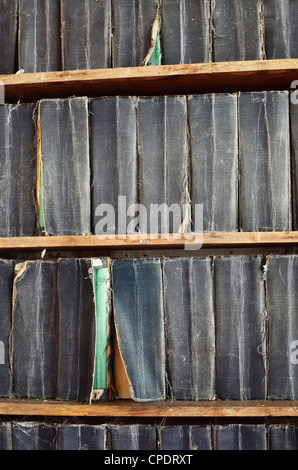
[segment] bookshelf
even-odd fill
[[[270,90],[291,90],[291,83],[298,78],[298,60],[292,59],[279,60],[200,64],[79,71],[7,75],[0,76],[0,81],[5,85],[5,99],[6,103],[35,102],[42,98],[62,98],[75,95],[88,97],[109,95],[192,94],[212,92],[259,91]],[[229,402],[224,401],[208,402],[178,402],[140,403],[122,400],[86,405],[68,402],[6,399],[0,401],[0,415],[52,416],[157,417],[296,417],[298,413],[298,402],[270,401]],[[184,243],[197,243],[197,237],[189,240],[184,237],[135,235],[125,238],[116,236],[113,240],[103,236],[85,236],[0,238],[0,252],[23,251],[29,255],[34,252],[46,250],[52,251],[56,250],[65,251],[88,250],[91,256],[93,251],[100,249],[108,254],[113,250],[159,250],[161,256],[167,249],[183,250]],[[261,250],[266,254],[269,246],[291,250],[298,246],[298,232],[292,232],[254,232],[204,233],[202,247],[211,250],[238,248],[244,250],[248,247]],[[202,234],[197,234],[200,240]]]

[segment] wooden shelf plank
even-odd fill
[[[0,75],[0,81],[5,85],[5,101],[15,103],[19,101],[26,102],[34,102],[41,98],[53,98],[85,95],[91,97],[109,95],[127,95],[184,94],[219,92],[277,90],[290,90],[291,84],[298,77],[298,59],[282,59],[280,60],[268,60],[177,65],[149,66],[142,67],[109,69],[30,73],[10,75]]]
[[[175,236],[171,234],[156,235],[152,236],[143,234],[137,235],[117,236],[110,238],[103,236],[91,235],[69,236],[6,237],[0,239],[0,250],[53,250],[62,249],[66,250],[96,248],[112,249],[113,248],[121,249],[142,248],[179,248],[198,249],[202,247],[234,247],[257,246],[280,245],[298,245],[298,231],[290,231],[288,232],[209,232],[201,234],[193,234],[191,239],[188,238],[190,234]]]
[[[107,403],[106,402],[89,405],[74,403],[54,401],[30,400],[22,400],[9,399],[5,400],[0,400],[0,415],[47,416],[69,416],[92,417],[207,417],[294,417],[298,416],[298,402],[282,401],[249,401],[237,402],[233,401],[199,402],[169,402],[147,403],[139,403],[121,400]]]

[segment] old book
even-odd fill
[[[269,91],[265,92],[239,93],[239,125],[240,173],[240,192],[239,196],[240,226],[243,231],[276,231],[291,230],[292,226],[291,219],[291,199],[289,125],[289,117],[288,92]]]
[[[99,235],[104,234],[123,234],[136,232],[137,227],[127,218],[127,213],[134,214],[138,200],[137,165],[137,133],[136,129],[137,99],[133,97],[105,97],[90,99],[90,148],[91,170],[92,233]]]
[[[139,424],[111,424],[107,426],[108,432],[108,450],[118,451],[137,450],[137,451],[146,450],[156,450],[157,441],[156,430],[155,426],[151,425]]]
[[[270,255],[267,260],[265,272],[266,276],[266,303],[268,318],[268,398],[273,399],[296,400],[298,397],[298,373],[297,369],[298,359],[298,321],[296,313],[298,305],[298,299],[296,286],[298,278],[298,257],[295,255]]]
[[[94,450],[92,451],[101,450],[106,450],[106,425],[100,425],[76,424],[65,423],[67,424],[60,424],[57,428],[57,439],[56,450],[71,450],[75,451],[84,450]]]
[[[138,134],[139,166],[139,191],[140,203],[143,207],[140,216],[140,232],[153,234],[160,233],[176,233],[189,231],[190,222],[189,205],[189,176],[188,153],[187,124],[187,105],[185,96],[154,96],[152,97],[139,97],[138,102],[138,118],[137,122]]]
[[[18,47],[17,43],[18,31],[18,0],[1,0],[0,5],[0,42],[2,46],[0,52],[0,75],[5,74],[12,74],[16,73],[18,60],[17,57]]]
[[[111,67],[111,0],[102,1],[76,0],[61,0],[61,30],[62,52],[62,70],[97,69]]]
[[[75,97],[67,99],[43,99],[38,103],[37,122],[38,131],[37,172],[37,197],[39,229],[47,235],[75,235],[90,234],[91,227],[90,175],[89,148],[88,99],[84,97]]]
[[[215,281],[216,355],[216,363],[217,399],[242,400],[266,399],[266,325],[264,287],[262,270],[263,266],[262,256],[257,255],[233,255],[215,257],[214,266]]]
[[[22,263],[18,263],[15,268],[16,272],[14,282],[12,316],[12,355],[14,395],[21,398],[33,398],[52,399],[56,398],[57,377],[56,373],[57,355],[57,293],[56,289],[57,281],[57,263],[49,261],[30,261]]]
[[[112,262],[113,303],[116,334],[119,347],[121,361],[123,361],[125,373],[130,386],[130,393],[132,398],[137,401],[151,401],[164,400],[166,395],[165,384],[165,343],[162,284],[162,271],[160,259],[119,259]]]
[[[150,62],[153,51],[159,40],[160,15],[159,8],[159,0],[127,0],[124,2],[121,0],[113,0],[113,53],[113,68],[124,67],[130,67],[146,65]],[[154,65],[159,65],[160,61],[160,53],[155,56]]]
[[[10,348],[12,321],[12,297],[14,274],[14,261],[10,260],[0,260],[0,300],[1,304],[0,321],[0,398],[8,398],[12,396],[12,390],[13,384],[11,364]]]
[[[212,429],[211,425],[207,424],[198,424],[194,425],[189,425],[189,449],[194,451],[198,450],[212,450],[213,446],[213,442]]]
[[[238,231],[238,162],[237,99],[236,94],[222,94],[193,95],[188,97],[189,109],[189,122],[191,157],[191,185],[192,219],[195,227],[201,225],[196,216],[196,205],[203,204],[203,221],[202,226],[204,231]]]
[[[251,60],[258,60],[262,59],[261,24],[261,0],[231,0],[227,2],[219,1],[211,2],[212,40],[212,53],[214,62],[238,61]]]
[[[28,73],[55,71],[61,70],[61,52],[60,29],[60,0],[35,0],[28,2],[19,0],[19,7],[18,50],[18,68]]]
[[[212,262],[210,258],[174,258],[164,260],[163,267],[165,316],[165,329],[167,349],[167,359],[168,395],[170,399],[179,400],[210,400],[215,398],[216,391],[215,378],[215,326],[213,302]]]
[[[35,137],[35,128],[33,118],[34,105],[30,104],[0,104],[0,153],[1,157],[0,170],[0,237],[34,236],[36,228],[36,220],[35,197],[34,193],[36,180]]]
[[[291,152],[292,188],[292,216],[293,230],[298,230],[298,108],[296,98],[294,94],[290,98],[289,109],[290,107],[290,132],[291,148]]]
[[[0,427],[0,449],[1,451],[6,450],[13,450],[12,447],[12,427],[11,422],[1,422]]]
[[[298,429],[296,425],[292,424],[287,424],[284,423],[280,424],[273,424],[269,425],[269,450],[298,450]]]
[[[263,0],[264,29],[265,47],[265,59],[277,59],[298,58],[298,42],[297,38],[298,30],[298,26],[297,6],[295,1],[291,0]]]
[[[214,426],[215,434],[215,439],[214,450],[232,450],[261,451],[268,450],[267,441],[267,432],[266,425],[258,424],[255,425],[251,424],[223,424]]]
[[[190,445],[189,426],[185,425],[181,425],[175,424],[177,425],[167,425],[161,426],[159,430],[159,434],[160,450],[164,451],[165,450],[190,450]]]
[[[13,450],[28,450],[33,451],[37,450],[42,451],[51,451],[55,450],[56,428],[54,424],[50,424],[32,421],[32,422],[25,421],[25,422],[17,421],[12,423],[12,444]]]
[[[209,28],[210,12],[210,0],[164,0],[162,3],[161,42],[162,56],[162,64],[168,65],[173,64],[202,63],[210,61],[210,42],[209,38],[210,34]]]

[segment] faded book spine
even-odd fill
[[[296,286],[298,278],[298,257],[295,255],[269,255],[266,265],[266,304],[268,316],[269,331],[268,334],[268,399],[273,399],[296,400],[298,397],[298,372],[297,368],[298,330],[298,321],[296,313],[298,306],[298,299]]]
[[[190,230],[189,199],[189,163],[187,129],[187,105],[185,96],[156,96],[152,97],[139,97],[138,102],[137,120],[139,163],[139,199],[142,206],[142,211],[140,217],[140,232],[153,234],[160,233],[169,233],[186,232]]]
[[[28,2],[19,0],[19,20],[18,55],[19,69],[23,70],[28,73],[55,71],[61,70],[61,53],[60,30],[60,0],[35,0]]]
[[[154,48],[155,44],[158,39],[159,21],[159,0],[127,0],[124,2],[121,0],[113,0],[113,68],[124,67],[132,67],[145,65],[148,57],[150,61],[150,51]],[[159,57],[157,57],[157,62],[159,61]]]
[[[12,74],[16,73],[18,64],[18,57],[17,59],[18,48],[18,0],[1,0],[0,5],[0,41],[1,45],[0,56],[0,75],[5,74]]]
[[[1,302],[0,323],[0,398],[8,398],[12,396],[13,385],[12,368],[10,351],[10,347],[12,323],[12,297],[14,274],[14,261],[8,260],[0,260],[0,298]]]
[[[14,391],[15,396],[21,398],[29,398],[52,399],[56,398],[57,374],[56,376],[57,356],[57,267],[55,262],[41,261],[34,261],[16,264],[16,274],[14,282],[12,318],[12,356]]]
[[[238,135],[237,98],[236,94],[207,94],[205,95],[194,95],[188,97],[191,163],[191,186],[192,218],[195,230],[202,225],[203,231],[237,231],[239,226],[238,215]],[[203,221],[197,220],[196,205],[203,205]]]
[[[210,424],[202,425],[204,424],[199,424],[195,425],[189,425],[190,446],[190,450],[212,450],[213,447],[212,428]]]
[[[12,445],[12,423],[10,422],[2,422],[0,425],[0,450],[13,450]]]
[[[33,422],[12,422],[12,444],[13,450],[29,450],[33,451],[37,450],[44,451],[51,451],[55,450],[56,427],[50,424]]]
[[[290,112],[290,128],[291,150],[291,155],[292,185],[292,216],[293,230],[298,230],[298,108],[296,100],[294,93],[290,98],[290,102],[289,106]]]
[[[111,0],[92,2],[88,0],[61,0],[61,30],[62,52],[62,70],[98,69],[111,67]]]
[[[190,443],[189,426],[185,425],[164,425],[159,428],[159,434],[160,450],[175,450],[179,448],[181,450],[190,450]]]
[[[210,13],[210,0],[164,0],[162,3],[161,17],[161,36],[162,64],[168,65],[173,64],[181,64],[210,62],[211,58],[210,53],[210,33],[209,29]]]
[[[178,259],[165,259],[163,266],[165,318],[165,326],[167,350],[167,373],[169,384],[168,394],[170,399],[179,400],[210,400],[215,398],[216,391],[215,378],[215,327],[213,301],[212,263],[210,258],[180,258]]]
[[[106,425],[71,424],[67,423],[68,424],[60,424],[57,428],[57,439],[56,450],[106,450]]]
[[[211,1],[211,8],[212,33],[212,52],[214,62],[257,60],[262,59],[261,24],[260,18],[261,12],[261,0],[233,0],[229,1]]]
[[[131,397],[137,401],[151,401],[164,400],[166,396],[165,383],[165,343],[162,280],[162,270],[160,260],[156,259],[142,259],[122,260],[113,260],[112,267],[113,299],[115,326],[120,353],[124,364],[125,370],[130,386]]]
[[[39,229],[47,235],[82,235],[91,233],[91,214],[89,145],[88,99],[83,97],[65,99],[47,99],[39,101],[37,122],[38,130],[38,145],[37,158],[38,162],[37,175],[37,198],[39,222]]]
[[[124,451],[129,450],[156,450],[156,430],[155,426],[151,425],[134,424],[124,425],[126,424],[112,425],[112,424],[107,426],[108,432],[108,450]]]
[[[127,218],[127,213],[133,215],[138,201],[137,162],[137,126],[136,122],[137,110],[137,97],[104,97],[90,100],[90,148],[91,170],[91,181],[92,233],[97,235],[106,234],[120,234],[133,233],[137,231],[137,227],[129,224]]]
[[[289,424],[273,424],[269,426],[269,450],[298,450],[298,430],[297,426]]]
[[[241,255],[237,256],[216,256],[214,262],[215,284],[216,351],[216,364],[217,398],[225,400],[243,400],[266,399],[267,384],[266,367],[266,327],[264,285],[262,274],[262,256]]]
[[[254,231],[286,231],[292,229],[291,184],[290,157],[290,142],[288,92],[271,91],[265,92],[239,93],[239,143],[240,191],[239,197],[240,229],[247,232]]]
[[[34,192],[36,181],[36,163],[34,150],[36,146],[35,129],[33,118],[34,105],[30,104],[2,104],[0,107],[0,153],[1,157],[0,170],[0,236],[5,237],[28,236],[34,236],[36,228],[36,213]]]
[[[259,425],[241,424],[229,424],[227,425],[217,425],[214,427],[215,435],[215,441],[214,450],[257,450],[261,451],[268,450],[267,439],[267,432],[266,425],[258,424]]]

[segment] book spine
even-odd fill
[[[239,93],[239,142],[240,154],[239,158],[240,164],[240,205],[241,231],[270,231],[291,230],[292,226],[291,215],[290,147],[289,140],[289,115],[288,92],[269,91],[265,92]]]
[[[297,362],[298,332],[298,322],[296,318],[296,311],[298,307],[298,298],[296,292],[296,285],[298,277],[298,259],[296,255],[269,255],[266,265],[266,304],[268,316],[269,331],[268,336],[268,399],[273,399],[296,400],[298,396],[297,380],[298,380]]]
[[[56,450],[106,450],[106,426],[104,425],[69,424],[60,424],[57,429],[57,443]]]
[[[212,425],[190,425],[189,429],[190,441],[190,445],[189,449],[194,451],[199,450],[213,450],[212,435]]]
[[[92,234],[123,234],[136,232],[136,228],[129,228],[126,217],[130,207],[133,209],[137,203],[137,156],[136,123],[136,97],[106,97],[90,100],[90,136],[91,170],[92,174],[91,187],[92,213]],[[106,213],[105,217],[98,220],[98,216],[102,217]]]
[[[57,268],[56,263],[44,261],[17,263],[13,291],[12,320],[12,358],[14,389],[14,395],[19,398],[29,398],[52,399],[56,397],[57,336]]]
[[[34,450],[46,451],[55,450],[56,429],[55,425],[31,422],[12,422],[12,442],[13,450],[27,450],[36,451]]]
[[[193,220],[195,226],[199,226],[200,222],[196,220],[195,204],[203,204],[203,231],[238,231],[238,139],[237,96],[233,94],[206,94],[188,96],[191,161],[191,174],[192,188],[191,193]]]
[[[112,269],[113,303],[116,334],[121,355],[129,382],[132,398],[138,401],[156,401],[165,399],[165,346],[163,300],[162,283],[162,272],[160,260],[156,259],[144,259],[122,260],[113,260]]]
[[[292,226],[293,230],[298,230],[298,109],[297,102],[295,102],[294,95],[291,95],[290,100],[289,106],[290,112],[290,129],[291,151],[292,188]]]
[[[95,2],[91,2],[87,0],[61,0],[61,25],[62,47],[62,70],[101,69],[111,67],[111,0]]]
[[[262,60],[261,27],[260,16],[261,0],[233,0],[228,2],[216,1],[211,2],[212,37],[213,51],[213,62],[256,60]]]
[[[215,450],[267,450],[267,431],[265,425],[233,424],[228,425],[216,425],[214,429],[215,431]]]
[[[0,450],[12,450],[12,426],[11,422],[4,422],[0,424]]]
[[[169,383],[169,395],[172,400],[203,400],[215,399],[215,331],[214,326],[212,266],[210,259],[180,258],[178,259],[165,259],[163,268],[166,340],[167,348],[167,372]]]
[[[119,424],[120,425],[114,424],[116,425],[108,425],[108,446],[109,450],[121,451],[132,450],[156,450],[156,443],[157,439],[156,434],[156,429],[154,425],[130,424],[131,425]]]
[[[19,53],[19,69],[23,70],[28,73],[55,71],[61,70],[61,54],[60,31],[60,0],[34,0],[31,2],[26,2],[19,0],[19,35],[18,39]]]
[[[39,221],[44,220],[44,227],[39,227],[48,235],[77,235],[90,234],[91,228],[91,214],[89,145],[88,99],[83,97],[65,99],[44,99],[39,102],[38,113],[39,137],[38,146],[39,166],[37,170],[39,177],[37,191],[39,195]]]
[[[18,32],[18,0],[2,0],[0,4],[0,42],[2,46],[0,52],[0,75],[5,74],[12,74],[16,73],[18,60],[17,56],[18,46],[18,38],[17,40]]]
[[[215,281],[216,353],[217,389],[217,398],[225,400],[237,400],[266,399],[266,333],[264,286],[262,274],[262,256],[241,255],[239,256],[221,256],[215,257],[214,265]]]
[[[181,450],[190,450],[189,433],[189,426],[185,425],[174,425],[176,426],[168,425],[164,425],[159,428],[159,434],[160,450],[164,451],[165,450],[175,450],[179,448]]]
[[[11,397],[13,384],[11,367],[10,346],[12,322],[12,296],[14,273],[14,261],[6,260],[0,260],[0,299],[1,303],[0,322],[0,398],[7,398]]]
[[[161,39],[162,57],[162,64],[166,65],[175,64],[202,63],[210,61],[209,27],[210,7],[210,0],[163,0],[162,5]]]
[[[295,425],[285,424],[273,424],[269,426],[269,446],[270,450],[298,450],[298,429]]]

